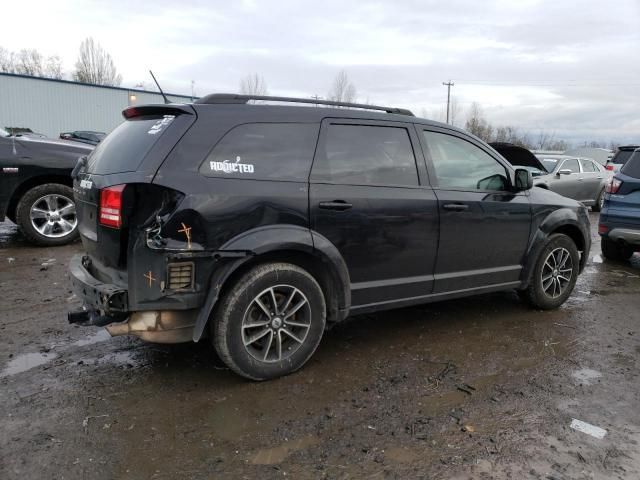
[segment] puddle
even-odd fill
[[[257,465],[274,465],[282,462],[292,453],[316,444],[320,441],[318,438],[310,435],[299,439],[286,442],[277,447],[259,450],[251,459],[251,463]]]
[[[2,378],[24,372],[41,365],[43,365],[51,361],[58,356],[54,353],[42,353],[36,352],[32,353],[22,354],[17,356],[9,362],[5,368],[0,374],[0,378]]]
[[[586,368],[582,368],[584,369],[577,370],[572,373],[572,377],[579,383],[586,385],[592,385],[594,380],[599,378],[603,375],[598,371]]]

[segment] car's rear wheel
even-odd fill
[[[45,246],[55,246],[67,244],[78,238],[76,209],[73,197],[73,190],[65,185],[49,183],[41,185],[28,190],[19,201],[16,211],[16,222],[27,239],[35,244]]]
[[[605,190],[603,189],[602,189],[599,194],[594,205],[592,206],[592,210],[595,212],[600,212],[602,209],[604,205]]]
[[[579,253],[575,244],[571,238],[562,234],[553,234],[548,240],[537,260],[530,277],[528,288],[522,292],[522,296],[534,307],[542,309],[551,309],[559,307],[571,294],[575,285],[579,271]]]
[[[628,260],[634,254],[633,250],[627,246],[617,243],[606,237],[602,237],[601,242],[601,250],[604,257],[610,260],[617,261],[621,261]]]
[[[286,263],[268,263],[255,267],[242,276],[227,292],[216,309],[211,324],[212,341],[218,354],[228,367],[240,375],[253,380],[265,380],[289,374],[301,368],[314,353],[323,335],[326,319],[326,306],[323,292],[314,278],[302,268]]]

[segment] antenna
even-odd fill
[[[151,75],[160,92],[163,97],[165,104],[169,104],[171,103],[166,96],[163,91],[151,70],[149,70],[149,72]]]

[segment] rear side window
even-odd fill
[[[640,179],[640,152],[635,152],[632,157],[628,159],[624,166],[619,170],[624,174],[636,178]]]
[[[241,124],[228,132],[212,150],[200,168],[200,174],[211,177],[222,177],[266,180],[307,181],[316,145],[320,124],[270,123]]]
[[[327,129],[324,145],[320,147],[314,168],[313,181],[357,185],[412,186],[417,186],[419,183],[415,158],[408,132],[405,128],[380,126],[360,125],[330,124]]]
[[[136,171],[149,151],[175,119],[174,115],[166,115],[161,117],[155,116],[151,117],[147,116],[135,117],[122,123],[101,141],[91,154],[88,161],[88,172],[95,174],[105,174],[123,172]]]
[[[582,168],[583,168],[583,172],[588,173],[597,172],[599,171],[595,165],[594,164],[594,163],[588,160],[581,160]]]

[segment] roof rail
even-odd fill
[[[415,116],[410,110],[406,109],[373,105],[334,101],[309,98],[282,97],[272,96],[249,95],[217,93],[207,95],[193,102],[197,104],[245,104],[253,100],[266,101],[300,103],[344,107],[372,110],[381,111],[388,113],[413,116]]]

